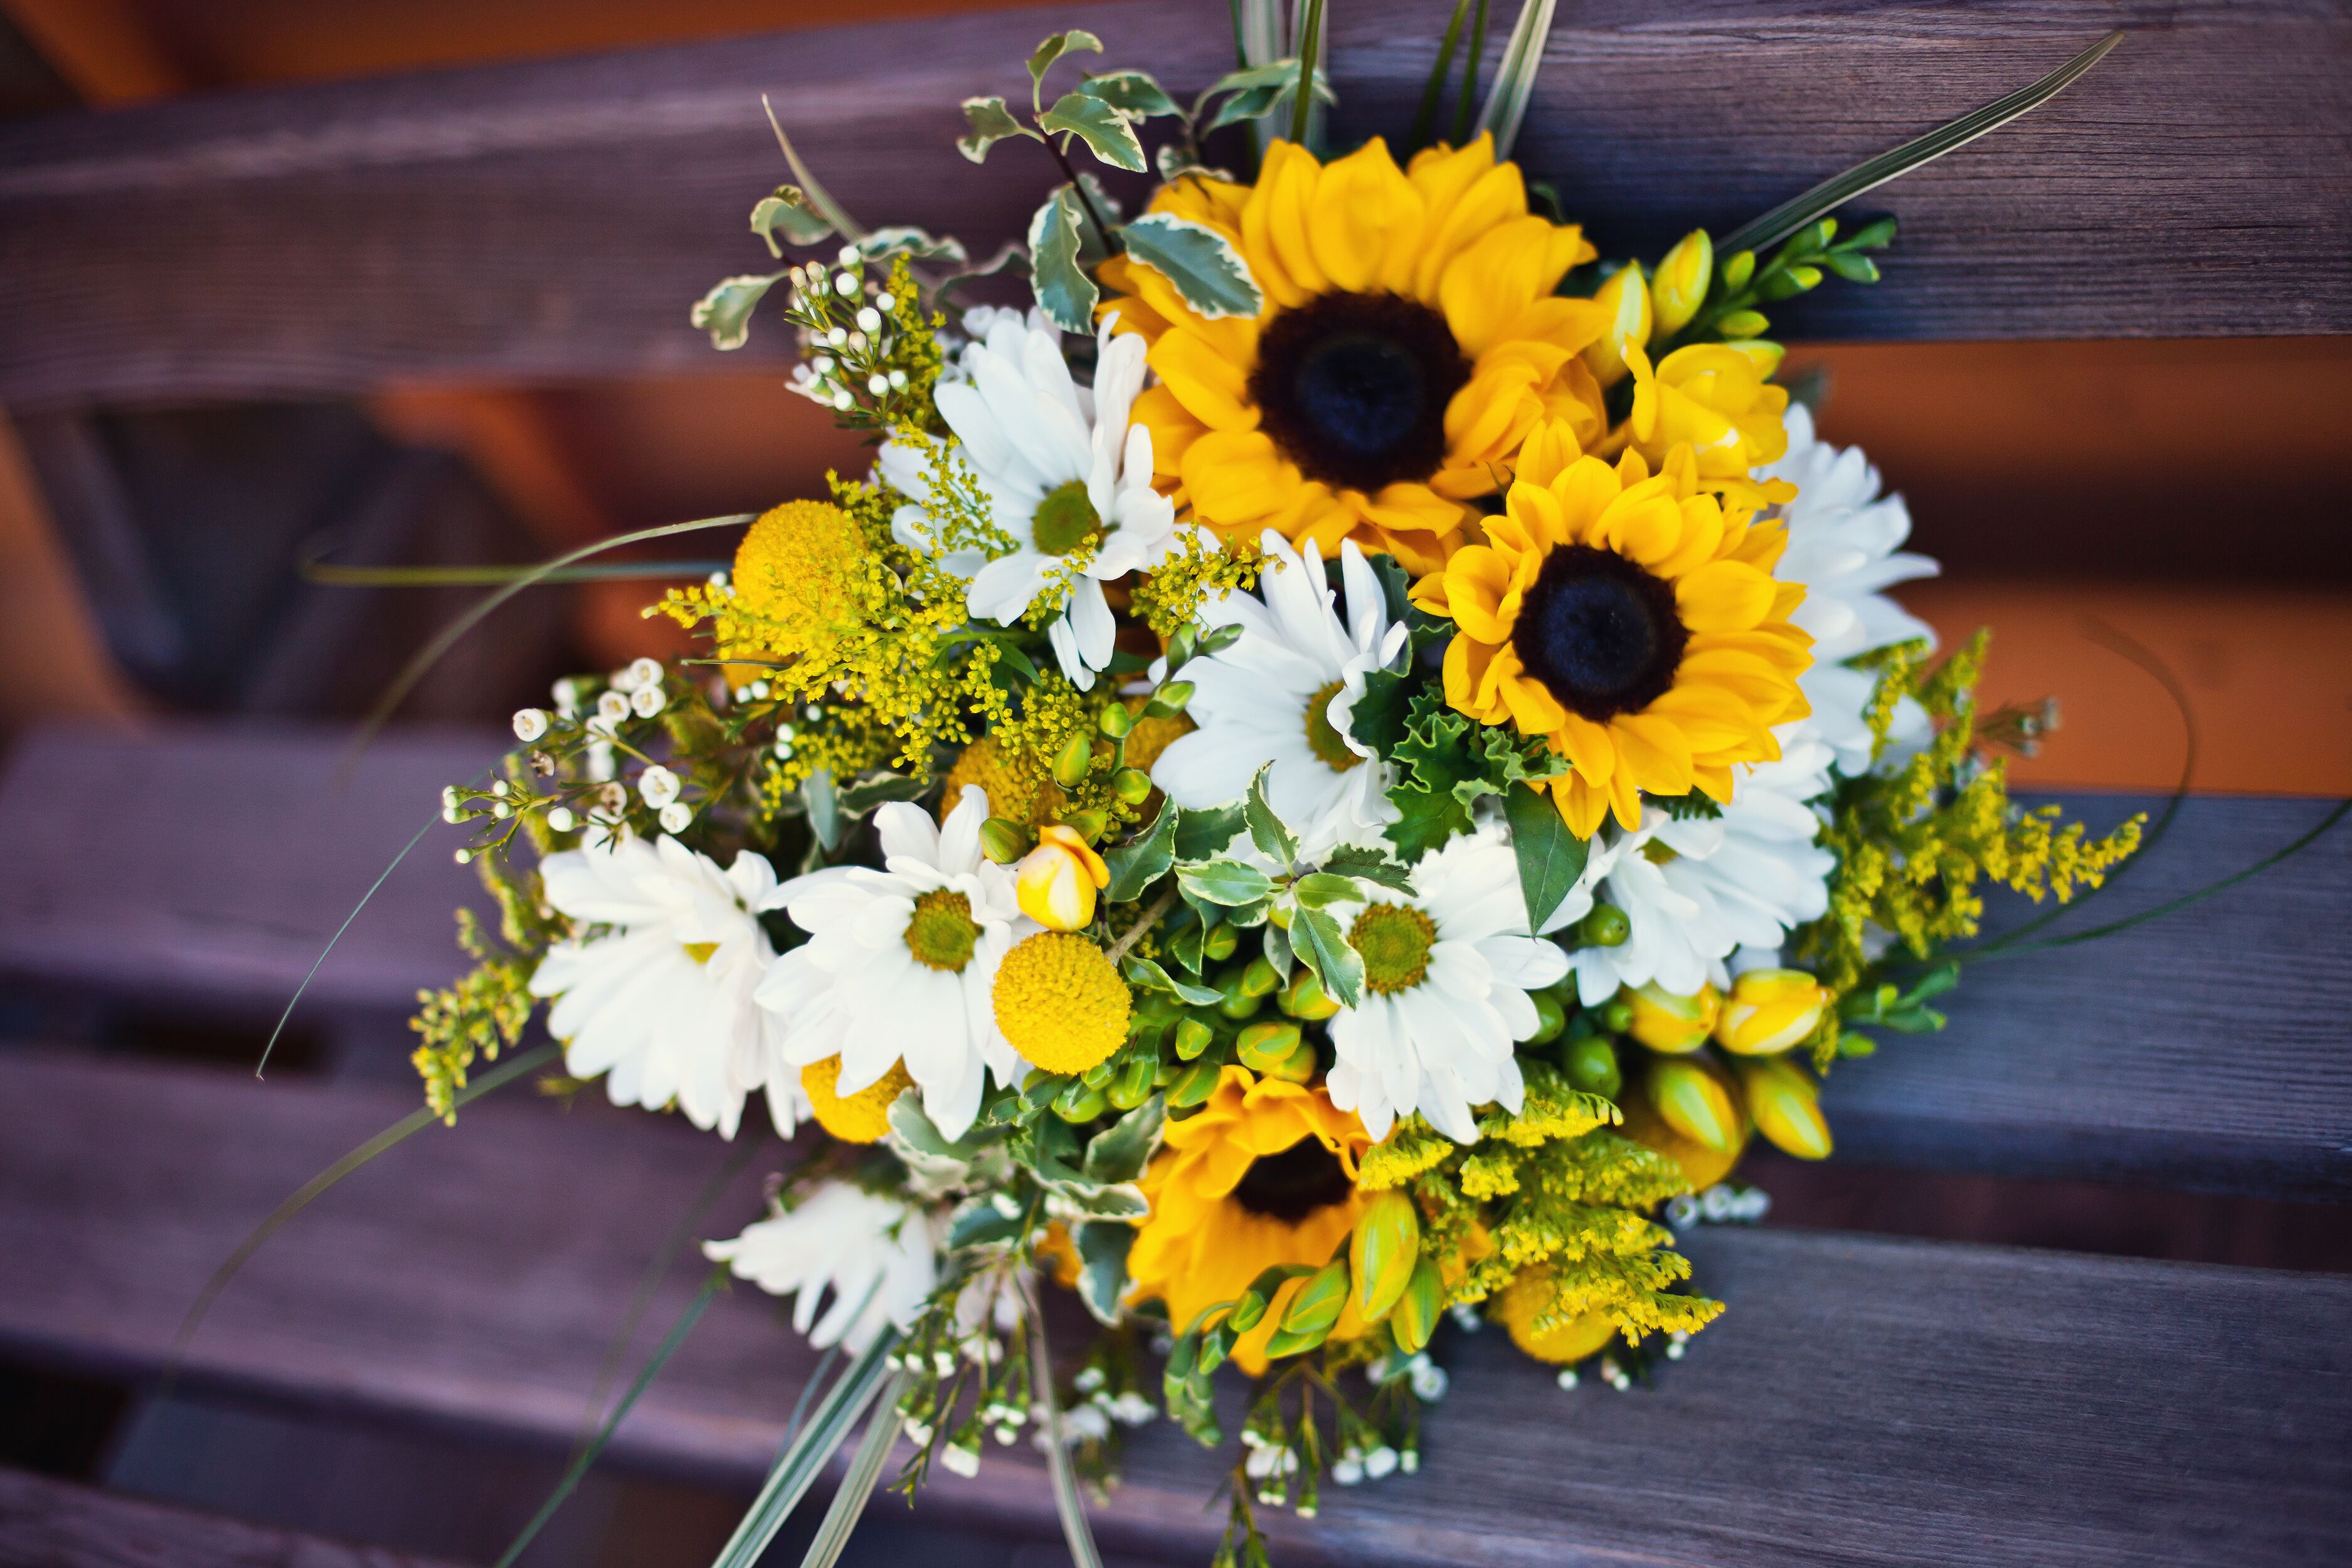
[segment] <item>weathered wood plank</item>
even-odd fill
[[[1672,1561],[1739,1563],[2313,1562],[2352,1552],[2352,1352],[2338,1331],[2352,1305],[2352,1279],[1797,1234],[1710,1231],[1690,1238],[1701,1283],[1733,1308],[1649,1393],[1559,1392],[1492,1334],[1441,1342],[1454,1389],[1426,1422],[1422,1475],[1333,1495],[1297,1555],[1369,1563]],[[410,1142],[331,1193],[260,1254],[195,1340],[187,1375],[197,1382],[557,1447],[570,1440],[609,1334],[647,1256],[727,1152],[677,1121],[513,1096],[470,1107],[456,1130]],[[368,1088],[267,1085],[194,1070],[100,1064],[22,1048],[0,1056],[0,1097],[37,1109],[0,1148],[0,1340],[19,1353],[137,1374],[152,1371],[197,1283],[243,1229],[310,1172],[405,1108],[402,1096]],[[736,1485],[761,1472],[811,1357],[747,1289],[720,1300],[619,1436],[625,1460]],[[1179,1563],[1206,1555],[1216,1462],[1161,1424],[1141,1433],[1129,1483],[1097,1518],[1110,1550]],[[994,1448],[977,1483],[942,1482],[921,1505],[929,1518],[1051,1534],[1050,1503],[1034,1455]],[[710,1217],[710,1233],[741,1223],[756,1205],[756,1167]],[[692,1271],[679,1268],[648,1317],[647,1343],[682,1303]]]
[[[0,1568],[436,1568],[424,1558],[352,1546],[110,1493],[20,1471],[0,1469]]]
[[[343,789],[336,786],[341,745],[333,731],[283,727],[169,725],[134,731],[48,726],[27,733],[11,753],[0,792],[0,971],[120,994],[191,998],[273,1017],[375,879],[436,815],[444,785],[474,781],[512,740],[454,730],[395,731],[379,742]],[[436,827],[386,881],[311,984],[312,1003],[405,1008],[420,987],[444,984],[466,962],[455,941],[454,909],[481,897],[477,878],[450,860],[459,830]],[[61,831],[59,824],[95,803],[103,803],[108,830],[98,837]]]
[[[2352,828],[2340,828],[2282,868],[2178,916],[2069,951],[1983,965],[1948,999],[1952,1026],[1939,1037],[1883,1036],[1881,1054],[1835,1071],[1825,1098],[1843,1152],[1866,1163],[2158,1183],[2284,1197],[2344,1196],[2352,1177],[2352,948],[2310,936],[2340,929],[2352,900]],[[354,902],[431,811],[442,784],[471,777],[501,744],[496,736],[398,732],[381,742],[345,795],[331,792],[339,740],[330,732],[178,728],[136,736],[69,730],[37,731],[23,742],[0,784],[0,969],[99,991],[194,997],[271,1019]],[[447,857],[457,832],[436,829],[386,884],[320,973],[316,1002],[398,1010],[460,969],[449,911],[479,889]],[[2077,929],[2153,905],[2234,871],[2295,838],[2326,810],[2324,802],[2197,797],[2167,841],[2116,888],[2057,930]],[[109,799],[116,828],[95,842],[48,830],[59,801]],[[2085,794],[2065,803],[2102,825],[2158,801]]]
[[[686,306],[721,274],[770,265],[742,224],[751,198],[786,174],[757,108],[769,91],[815,169],[870,222],[914,222],[987,247],[1019,232],[1051,166],[1013,146],[975,170],[952,151],[961,98],[1017,87],[1018,62],[1044,32],[1078,20],[1102,33],[1115,59],[1146,64],[1189,94],[1232,63],[1224,5],[1097,5],[886,24],[185,100],[142,110],[43,117],[0,131],[0,401],[16,407],[112,399],[355,392],[396,377],[560,378],[709,364]],[[1519,152],[1612,256],[1655,248],[1698,223],[1722,231],[1828,174],[2037,77],[2112,26],[2134,31],[2126,48],[2037,116],[1869,199],[1905,220],[1907,235],[1881,287],[1836,289],[1786,312],[1785,331],[1853,339],[2276,334],[2352,331],[2352,173],[2340,132],[2352,111],[2352,20],[2326,0],[1857,7],[1819,0],[1678,0],[1671,7],[1610,0],[1561,16]],[[1340,137],[1407,129],[1444,12],[1426,0],[1367,0],[1335,11]],[[772,327],[748,352],[774,358],[787,346]]]

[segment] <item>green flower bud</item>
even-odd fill
[[[1066,1121],[1076,1123],[1087,1122],[1102,1115],[1107,1106],[1107,1096],[1100,1087],[1089,1087],[1078,1079],[1055,1097],[1052,1107],[1055,1114]]]
[[[1153,696],[1146,708],[1146,715],[1152,717],[1169,717],[1182,711],[1189,703],[1194,692],[1194,684],[1189,681],[1172,680],[1163,684]]]
[[[980,831],[980,841],[984,854],[993,862],[1000,865],[1012,865],[1027,854],[1032,846],[1032,837],[1028,829],[1005,818],[992,816],[984,822]]]
[[[1718,330],[1726,339],[1748,339],[1760,336],[1770,328],[1769,319],[1761,312],[1752,310],[1741,310],[1726,313],[1717,323]]]
[[[1654,333],[1662,338],[1673,335],[1689,322],[1706,299],[1712,279],[1713,245],[1706,230],[1696,230],[1683,239],[1660,261],[1650,286]]]
[[[1122,767],[1114,773],[1111,782],[1112,793],[1124,803],[1130,805],[1139,804],[1149,796],[1153,787],[1150,775],[1139,769]]]
[[[1097,728],[1102,734],[1114,740],[1125,737],[1131,730],[1133,718],[1122,704],[1114,703],[1102,710],[1097,719]]]
[[[1082,731],[1073,734],[1057,753],[1052,764],[1052,773],[1055,782],[1066,788],[1074,788],[1084,783],[1091,768],[1093,737]]]
[[[1284,1314],[1279,1329],[1266,1347],[1269,1357],[1291,1354],[1316,1346],[1325,1340],[1345,1308],[1349,1286],[1349,1268],[1344,1258],[1328,1263],[1301,1284]]]
[[[1609,1001],[1601,1010],[1601,1021],[1606,1030],[1612,1035],[1622,1035],[1630,1031],[1633,1019],[1633,1004],[1622,994]]]
[[[1566,1009],[1556,995],[1549,992],[1535,992],[1530,996],[1538,1014],[1538,1028],[1522,1043],[1538,1046],[1549,1043],[1559,1036],[1565,1027],[1567,1019]]]
[[[1745,287],[1753,276],[1757,259],[1752,250],[1743,250],[1731,257],[1722,267],[1722,279],[1727,289],[1735,291]]]
[[[1175,1049],[1181,1060],[1189,1061],[1198,1058],[1214,1039],[1214,1032],[1211,1026],[1198,1018],[1187,1016],[1177,1024],[1175,1033]]]
[[[1236,1056],[1243,1065],[1261,1074],[1279,1074],[1303,1044],[1299,1026],[1292,1023],[1269,1021],[1252,1025],[1243,1029],[1236,1042]]]
[[[1616,947],[1623,944],[1630,937],[1630,920],[1622,910],[1607,904],[1597,904],[1577,927],[1576,936],[1580,944],[1599,947]]]
[[[1684,1058],[1660,1058],[1651,1064],[1646,1081],[1647,1097],[1661,1117],[1675,1132],[1719,1153],[1736,1151],[1744,1134],[1740,1113],[1720,1077],[1701,1062]]]
[[[1221,961],[1231,956],[1238,945],[1238,930],[1230,924],[1221,924],[1205,933],[1202,943],[1202,956],[1213,961]]]
[[[1255,1015],[1262,1007],[1264,995],[1249,994],[1243,986],[1244,976],[1234,976],[1221,985],[1221,999],[1216,1005],[1218,1012],[1226,1018],[1236,1020],[1246,1019]]]
[[[1563,1053],[1563,1067],[1572,1086],[1580,1091],[1601,1095],[1614,1101],[1622,1089],[1622,1076],[1616,1050],[1610,1040],[1597,1036],[1570,1041]]]
[[[1281,983],[1281,978],[1269,960],[1261,955],[1251,961],[1244,970],[1241,981],[1242,988],[1246,994],[1261,996],[1272,994]]]
[[[1443,1307],[1444,1292],[1442,1276],[1434,1259],[1423,1256],[1415,1265],[1405,1288],[1392,1306],[1387,1320],[1392,1338],[1401,1351],[1409,1355],[1420,1352],[1431,1339]]]
[[[1738,1070],[1748,1107],[1758,1130],[1777,1147],[1796,1157],[1810,1160],[1826,1159],[1833,1147],[1829,1127],[1820,1110],[1816,1087],[1809,1075],[1783,1057],[1739,1064]]]
[[[1066,813],[1062,825],[1070,828],[1089,843],[1097,842],[1103,836],[1108,826],[1104,813],[1090,808]]]
[[[1412,1201],[1401,1192],[1387,1191],[1370,1200],[1351,1232],[1349,1260],[1355,1289],[1355,1303],[1361,1319],[1370,1323],[1385,1316],[1404,1292],[1420,1258],[1419,1214]]]
[[[1317,976],[1301,963],[1294,971],[1292,978],[1278,998],[1278,1005],[1285,1014],[1309,1021],[1324,1021],[1335,1016],[1340,1010],[1339,1004],[1328,995]]]
[[[1126,1064],[1108,1089],[1107,1097],[1111,1106],[1122,1111],[1136,1110],[1145,1102],[1153,1091],[1159,1065],[1156,1057],[1139,1055]]]
[[[1219,1064],[1202,1060],[1185,1069],[1168,1090],[1167,1103],[1171,1109],[1182,1110],[1204,1103],[1213,1093],[1218,1084],[1221,1069]]]

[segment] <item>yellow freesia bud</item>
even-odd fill
[[[1789,393],[1766,380],[1780,360],[1777,344],[1700,343],[1677,349],[1654,365],[1638,346],[1625,355],[1637,386],[1629,423],[1633,446],[1656,471],[1676,447],[1689,447],[1701,480],[1712,488],[1727,480],[1726,493],[1738,504],[1760,505],[1765,499],[1792,499],[1792,495],[1769,497],[1748,480],[1751,469],[1779,460],[1788,450],[1784,417]]]
[[[1406,1288],[1393,1304],[1390,1320],[1391,1335],[1400,1349],[1408,1354],[1419,1352],[1432,1337],[1444,1300],[1444,1288],[1441,1271],[1435,1260],[1423,1257],[1413,1267]]]
[[[1650,285],[1654,332],[1660,336],[1671,336],[1689,322],[1706,299],[1711,282],[1713,267],[1712,242],[1704,229],[1694,231],[1676,245],[1659,264]]]
[[[1720,1153],[1737,1150],[1745,1131],[1742,1116],[1720,1074],[1699,1061],[1665,1058],[1653,1062],[1645,1083],[1649,1100],[1665,1123],[1680,1135]]]
[[[1678,997],[1659,988],[1654,981],[1626,994],[1633,1015],[1629,1032],[1636,1041],[1654,1050],[1670,1054],[1685,1054],[1700,1048],[1717,1025],[1722,998],[1710,984],[1693,995]]]
[[[1622,379],[1628,371],[1627,349],[1640,350],[1649,342],[1653,328],[1653,308],[1649,290],[1639,263],[1630,263],[1602,284],[1593,297],[1610,324],[1600,338],[1582,351],[1583,363],[1604,389]]]
[[[1793,969],[1758,969],[1738,976],[1717,1022],[1714,1037],[1727,1050],[1743,1056],[1765,1056],[1789,1049],[1810,1036],[1818,1025],[1829,997],[1826,991],[1811,974]]]
[[[1349,1262],[1358,1313],[1367,1323],[1383,1318],[1404,1292],[1420,1258],[1420,1217],[1412,1200],[1401,1192],[1388,1190],[1369,1201],[1351,1232]]]
[[[1016,870],[1016,897],[1020,910],[1049,930],[1066,932],[1079,931],[1093,922],[1097,889],[1107,886],[1110,877],[1106,864],[1076,830],[1058,823],[1041,827],[1037,847],[1022,859]]]
[[[1809,1074],[1783,1058],[1738,1065],[1748,1107],[1758,1130],[1780,1149],[1797,1157],[1811,1160],[1825,1159],[1833,1152],[1830,1130],[1819,1106],[1816,1086]]]

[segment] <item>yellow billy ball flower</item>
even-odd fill
[[[835,1055],[803,1068],[800,1078],[818,1123],[833,1137],[847,1143],[870,1144],[879,1142],[888,1131],[887,1110],[901,1092],[914,1086],[902,1063],[894,1063],[883,1078],[849,1096],[835,1095],[842,1058]]]
[[[1616,1332],[1615,1325],[1604,1311],[1591,1311],[1542,1329],[1536,1326],[1536,1320],[1550,1311],[1558,1294],[1550,1269],[1539,1266],[1524,1270],[1496,1301],[1492,1315],[1504,1324],[1515,1346],[1530,1358],[1553,1364],[1566,1364],[1582,1360],[1603,1348]]]
[[[871,553],[857,523],[843,509],[827,502],[798,500],[773,507],[754,523],[738,548],[732,576],[735,603],[774,626],[756,628],[738,645],[743,652],[757,647],[785,655],[801,653],[864,623],[877,593]]]
[[[1164,1144],[1139,1183],[1150,1206],[1128,1257],[1135,1300],[1162,1299],[1180,1331],[1206,1306],[1234,1300],[1269,1265],[1296,1263],[1321,1268],[1349,1237],[1368,1197],[1355,1187],[1357,1162],[1369,1142],[1356,1115],[1333,1108],[1325,1090],[1255,1075],[1229,1064],[1199,1111],[1167,1125]],[[1301,1285],[1296,1279],[1283,1285],[1262,1320],[1236,1342],[1232,1359],[1253,1377],[1266,1367],[1265,1347]],[[1359,1337],[1365,1328],[1350,1295],[1329,1336],[1337,1342]]]
[[[1130,993],[1102,950],[1078,934],[1048,931],[1033,934],[1013,947],[1002,962],[992,992],[995,1018],[1005,1037],[1025,1059],[1050,1074],[1079,1074],[1106,1059],[1124,1043],[1131,1009]]]
[[[1758,1130],[1778,1147],[1795,1157],[1811,1160],[1826,1159],[1833,1150],[1827,1121],[1821,1112],[1814,1080],[1801,1068],[1782,1058],[1740,1064],[1738,1068],[1748,1107]]]
[[[1075,830],[1057,823],[1040,828],[1038,846],[1021,860],[1016,869],[1016,897],[1021,911],[1053,931],[1074,932],[1090,924],[1095,917],[1097,889],[1108,886],[1109,876],[1106,863]]]
[[[1630,447],[1613,466],[1583,453],[1571,428],[1555,421],[1528,439],[1502,515],[1485,518],[1485,542],[1466,545],[1411,591],[1414,604],[1457,625],[1443,666],[1448,704],[1474,719],[1543,738],[1570,766],[1547,785],[1572,832],[1587,838],[1611,814],[1630,832],[1641,824],[1641,795],[1682,795],[1696,788],[1722,803],[1731,798],[1735,764],[1779,759],[1772,726],[1811,712],[1796,679],[1811,663],[1811,637],[1789,621],[1805,589],[1770,575],[1787,540],[1781,525],[1755,525],[1750,511],[1727,508],[1704,488],[1690,449],[1676,446],[1657,473]]]
[[[1436,566],[1472,515],[1463,502],[1493,490],[1528,433],[1544,417],[1568,418],[1590,440],[1606,432],[1601,389],[1580,354],[1601,337],[1607,319],[1593,300],[1554,296],[1564,273],[1597,254],[1578,230],[1528,213],[1523,174],[1483,136],[1466,147],[1426,149],[1401,169],[1381,138],[1328,164],[1289,142],[1272,142],[1253,186],[1196,175],[1162,186],[1150,208],[1206,225],[1234,245],[1264,297],[1255,318],[1200,316],[1160,272],[1127,256],[1104,263],[1102,315],[1147,339],[1160,384],[1137,396],[1133,417],[1150,428],[1157,477],[1200,521],[1229,537],[1254,541],[1268,527],[1295,542],[1312,537],[1328,560],[1342,538],[1392,553],[1417,573]]]
[[[1697,994],[1677,997],[1650,983],[1625,994],[1633,1011],[1632,1037],[1651,1049],[1670,1054],[1683,1054],[1699,1049],[1718,1023],[1721,996],[1711,984],[1703,985]]]
[[[1754,969],[1738,976],[1716,1024],[1715,1038],[1727,1050],[1738,1055],[1763,1056],[1787,1050],[1809,1037],[1818,1026],[1829,995],[1814,976],[1801,970]]]
[[[1007,757],[998,738],[991,733],[972,742],[957,756],[947,775],[938,813],[942,821],[961,800],[962,788],[969,784],[983,788],[992,815],[1034,826],[1051,820],[1064,806],[1064,794],[1043,769],[1025,757]]]

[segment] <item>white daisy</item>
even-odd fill
[[[1872,740],[1862,715],[1874,686],[1874,677],[1843,662],[1864,653],[1917,637],[1934,641],[1933,630],[1883,592],[1896,584],[1937,574],[1940,568],[1931,557],[1899,551],[1912,526],[1900,495],[1881,496],[1881,477],[1858,447],[1838,448],[1817,440],[1811,412],[1796,404],[1786,414],[1789,446],[1784,458],[1757,473],[1795,483],[1800,493],[1777,512],[1788,530],[1788,543],[1773,573],[1778,580],[1804,584],[1806,598],[1789,618],[1814,637],[1814,662],[1798,681],[1812,709],[1811,730],[1832,747],[1842,770],[1854,775],[1870,766]],[[1892,738],[1899,743],[1922,740],[1927,724],[1925,711],[1907,700],[1896,715]]]
[[[990,503],[993,522],[1014,541],[1013,552],[981,565],[968,551],[940,557],[945,564],[971,578],[966,605],[971,616],[1010,626],[1056,584],[1066,584],[1066,605],[1048,629],[1063,673],[1084,690],[1111,659],[1115,626],[1101,584],[1157,564],[1178,546],[1171,501],[1155,489],[1150,429],[1130,422],[1130,405],[1144,384],[1146,343],[1134,334],[1114,335],[1109,320],[1100,328],[1093,387],[1077,387],[1061,352],[1058,333],[1042,321],[999,311],[959,357],[957,376],[936,386],[936,403]],[[887,482],[921,504],[931,500],[930,453],[920,446],[894,442],[885,446],[877,463]],[[901,509],[892,526],[901,542],[928,551],[935,546],[930,522],[920,505]]]
[[[1691,995],[1706,984],[1727,984],[1727,959],[1739,947],[1777,948],[1790,929],[1825,914],[1834,856],[1816,843],[1821,822],[1810,802],[1828,789],[1832,749],[1799,726],[1783,726],[1780,761],[1738,769],[1733,799],[1717,817],[1675,818],[1654,807],[1646,807],[1640,830],[1629,835],[1610,828],[1605,844],[1595,841],[1588,878],[1599,868],[1596,892],[1629,919],[1629,939],[1616,947],[1587,946],[1570,955],[1583,1004],[1597,1006],[1622,986],[1654,983],[1672,994]],[[1556,931],[1590,910],[1572,899],[1545,924]]]
[[[753,1003],[754,992],[775,952],[754,915],[777,887],[772,866],[755,852],[740,852],[728,870],[669,837],[650,843],[635,837],[548,855],[541,867],[547,901],[572,921],[579,934],[550,950],[530,979],[532,994],[556,998],[549,1016],[550,1032],[565,1043],[567,1070],[583,1079],[603,1074],[613,1103],[658,1108],[675,1101],[695,1125],[734,1136],[748,1092],[765,1084],[776,1130],[789,1137],[801,1107],[796,1077],[782,1069],[782,1027]]]
[[[1471,1107],[1495,1100],[1516,1113],[1523,1102],[1523,1082],[1513,1054],[1513,1043],[1535,1033],[1540,1020],[1528,992],[1554,984],[1567,972],[1567,959],[1558,945],[1529,936],[1515,852],[1492,828],[1456,837],[1424,858],[1411,874],[1412,896],[1334,907],[1366,970],[1363,1001],[1333,1016],[1329,1027],[1338,1059],[1327,1080],[1333,1105],[1356,1111],[1375,1141],[1385,1136],[1395,1119],[1416,1110],[1442,1133],[1464,1144],[1476,1140]]]
[[[841,1343],[853,1354],[866,1350],[887,1322],[904,1330],[913,1324],[936,1284],[938,1236],[932,1217],[919,1208],[842,1181],[828,1181],[806,1194],[793,1206],[751,1225],[732,1241],[704,1243],[704,1255],[773,1295],[794,1295],[793,1326],[820,1349]],[[832,1300],[820,1320],[817,1310],[829,1289]]]
[[[1244,635],[1228,648],[1184,665],[1181,675],[1196,688],[1187,710],[1198,728],[1170,744],[1152,767],[1152,779],[1178,805],[1198,810],[1244,796],[1258,769],[1271,761],[1266,796],[1275,812],[1300,838],[1302,855],[1312,860],[1342,844],[1380,844],[1381,828],[1399,815],[1386,795],[1393,771],[1348,731],[1368,674],[1385,668],[1402,650],[1408,633],[1402,622],[1391,625],[1381,581],[1352,540],[1339,546],[1346,600],[1344,619],[1312,539],[1298,552],[1270,530],[1262,538],[1266,559],[1258,596],[1229,592],[1203,605],[1199,619],[1209,626],[1239,625]]]
[[[782,1022],[783,1057],[800,1066],[840,1056],[836,1093],[846,1097],[877,1081],[899,1060],[922,1093],[925,1112],[945,1136],[954,1140],[971,1126],[982,1100],[986,1068],[1003,1083],[1013,1082],[1024,1067],[996,1025],[990,994],[999,963],[1015,942],[1041,928],[1019,913],[1013,872],[984,858],[978,837],[989,808],[983,790],[968,784],[942,826],[915,805],[888,803],[876,813],[885,868],[835,867],[788,880],[768,897],[765,907],[781,907],[812,939],[774,962],[756,988],[756,1002]]]

